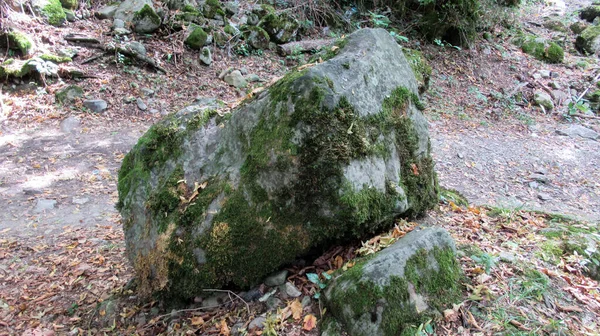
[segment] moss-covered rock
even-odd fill
[[[267,32],[263,29],[257,26],[244,26],[243,29],[245,39],[247,43],[255,49],[268,49],[269,47],[270,38]]]
[[[203,13],[205,17],[211,19],[215,19],[217,15],[220,15],[223,19],[225,16],[222,6],[218,0],[207,0],[204,5],[203,9]]]
[[[580,13],[580,18],[589,22],[593,22],[596,17],[600,16],[600,5],[590,5],[582,10]]]
[[[4,34],[0,34],[0,46],[6,47],[6,42],[8,42],[8,48],[10,49],[20,51],[21,55],[25,56],[29,55],[33,47],[33,43],[30,37],[23,32],[15,29],[11,29]]]
[[[45,61],[50,61],[54,63],[65,63],[72,62],[72,61],[71,57],[65,56],[59,56],[52,54],[41,54],[43,55],[39,55],[38,57]]]
[[[561,63],[564,59],[564,51],[562,47],[556,43],[534,36],[521,36],[512,41],[517,45],[521,47],[522,51],[533,56],[537,59],[549,63]]]
[[[287,13],[282,13],[278,14],[273,12],[264,16],[259,24],[259,26],[267,32],[273,42],[280,44],[289,42],[295,39],[298,30],[300,26],[299,22],[293,17]]]
[[[430,77],[432,73],[432,68],[421,52],[413,49],[403,48],[403,53],[406,58],[411,66],[415,75],[416,80],[419,84],[419,93],[422,94],[428,89],[429,85]]]
[[[415,327],[440,314],[441,310],[461,300],[461,268],[455,256],[455,245],[449,234],[441,228],[427,228],[423,230],[416,230],[408,234],[397,242],[376,254],[358,262],[346,272],[335,275],[327,287],[323,296],[326,309],[343,325],[343,329],[353,336],[368,336],[377,335],[388,336],[416,334]]]
[[[152,33],[160,27],[161,23],[161,19],[159,16],[151,6],[146,3],[139,11],[135,12],[132,22],[134,26],[134,31],[141,33]]]
[[[79,0],[60,0],[61,4],[64,7],[62,8],[73,10],[73,9],[77,9],[79,4],[78,1]]]
[[[546,21],[543,24],[544,27],[550,30],[560,32],[567,32],[568,30],[567,26],[561,21],[551,19]]]
[[[194,25],[189,26],[189,32],[184,42],[188,47],[195,50],[199,50],[205,45],[207,41],[208,35],[201,26]]]
[[[48,23],[54,26],[61,26],[65,23],[66,19],[66,15],[62,7],[60,0],[33,0],[31,3],[33,9],[37,14],[42,16],[46,19]]]
[[[83,89],[80,87],[76,85],[70,85],[56,92],[55,95],[56,101],[60,103],[69,103],[74,101],[78,98],[79,98],[83,97],[84,93]]]
[[[28,64],[28,61],[9,58],[0,64],[0,79],[5,79],[9,77],[21,78],[31,73],[31,68]]]
[[[568,236],[563,242],[563,248],[565,253],[572,254],[577,254],[581,256],[585,259],[585,270],[587,275],[591,278],[600,281],[600,239],[597,235],[586,233],[575,233]]]
[[[575,45],[580,51],[586,54],[594,54],[600,51],[600,26],[591,25],[583,31],[581,33],[576,39]]]
[[[128,256],[138,276],[141,294],[157,293],[170,298],[188,298],[202,294],[202,288],[218,288],[230,285],[245,288],[257,284],[267,274],[313,249],[322,248],[331,242],[352,239],[390,227],[394,217],[401,215],[418,215],[437,204],[437,183],[430,151],[426,120],[418,108],[417,84],[410,66],[402,55],[402,50],[385,30],[359,30],[348,37],[346,47],[328,61],[300,72],[290,73],[252,101],[246,103],[225,117],[193,105],[153,126],[124,159],[118,181],[119,198],[118,207],[123,217]],[[352,63],[352,73],[339,71],[346,62]]]
[[[589,25],[584,22],[579,21],[570,25],[569,27],[572,32],[577,35],[584,31]]]

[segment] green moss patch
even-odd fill
[[[11,30],[6,35],[0,37],[4,39],[8,38],[8,46],[10,49],[17,50],[24,56],[28,55],[31,50],[33,46],[32,40],[25,34],[19,31]]]
[[[156,13],[152,7],[147,4],[145,4],[139,11],[135,13],[133,17],[134,21],[140,21],[148,19],[149,20],[156,25],[160,25],[161,24],[161,20],[157,13]]]
[[[0,78],[5,79],[9,77],[21,78],[27,75],[31,72],[30,66],[27,63],[27,61],[17,60],[10,58],[0,64]]]
[[[431,253],[437,263],[437,270],[431,267],[429,253],[423,249],[407,260],[404,277],[392,276],[387,284],[377,284],[363,277],[363,268],[367,260],[360,261],[353,267],[336,279],[337,285],[333,288],[327,304],[332,314],[346,325],[352,325],[366,316],[370,316],[373,323],[378,316],[378,309],[382,309],[380,327],[384,335],[388,336],[403,335],[412,330],[413,326],[424,322],[435,316],[435,310],[441,311],[447,306],[460,300],[462,294],[460,285],[462,276],[459,264],[450,248],[436,248]],[[413,286],[416,293],[424,295],[427,299],[427,304],[432,310],[424,312],[418,311],[417,307],[410,300],[411,296],[409,286]],[[368,335],[359,331],[355,335]]]
[[[62,7],[60,0],[48,0],[48,4],[41,10],[43,15],[47,18],[49,24],[55,26],[59,26],[63,25],[66,20],[66,15]]]
[[[564,53],[563,48],[554,42],[548,42],[534,36],[526,36],[515,39],[515,44],[519,45],[522,49],[522,51],[533,56],[537,59],[549,63],[559,63],[563,62],[564,58]]]
[[[424,93],[428,89],[429,85],[430,77],[432,73],[432,68],[421,52],[413,49],[403,48],[403,52],[413,71],[419,85],[419,92]]]
[[[201,27],[194,25],[190,26],[191,31],[187,38],[185,39],[184,43],[189,47],[196,50],[200,50],[206,43],[208,35]]]
[[[63,7],[64,8],[74,10],[72,9],[77,9],[79,4],[78,1],[79,0],[60,0],[61,4]]]
[[[70,57],[64,56],[59,56],[51,54],[43,54],[38,57],[46,61],[50,61],[56,63],[65,63],[72,62],[72,60]]]

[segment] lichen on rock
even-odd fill
[[[128,256],[138,274],[141,291],[168,298],[185,299],[201,294],[203,288],[218,288],[229,286],[244,288],[254,285],[270,272],[315,248],[320,248],[332,241],[343,241],[388,228],[399,215],[419,215],[437,203],[437,182],[430,153],[427,123],[419,109],[418,85],[401,49],[386,31],[366,29],[350,35],[345,48],[329,61],[302,71],[292,72],[253,99],[226,116],[192,105],[152,127],[125,158],[119,174],[119,208],[123,217]],[[339,71],[345,63],[351,63],[352,73]]]

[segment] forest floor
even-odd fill
[[[0,256],[0,335],[36,335],[104,333],[111,334],[229,334],[236,322],[245,326],[266,311],[258,302],[247,307],[242,301],[230,300],[215,310],[166,311],[158,302],[139,302],[126,285],[134,276],[124,257],[124,244],[119,215],[115,208],[117,174],[122,158],[144,132],[165,113],[174,112],[192,102],[197,97],[216,97],[231,106],[246,96],[216,77],[226,67],[243,68],[260,76],[263,84],[286,73],[298,60],[280,57],[271,52],[243,57],[215,48],[211,67],[200,65],[196,54],[184,49],[182,43],[166,37],[140,38],[152,56],[172,55],[171,62],[163,62],[169,74],[163,75],[141,65],[119,63],[113,56],[80,67],[95,77],[76,82],[90,96],[108,101],[109,109],[99,115],[84,111],[79,104],[56,105],[53,94],[66,83],[51,80],[46,87],[24,82],[8,82],[1,87],[4,114],[0,116]],[[570,87],[577,87],[577,95],[592,85],[599,69],[598,58],[580,56],[568,42],[565,63],[549,65],[536,60],[510,43],[510,29],[500,28],[490,41],[481,39],[469,50],[409,41],[405,46],[421,48],[433,67],[430,89],[423,95],[440,185],[463,193],[473,206],[459,206],[447,201],[428,217],[449,230],[460,246],[472,246],[464,251],[460,261],[471,283],[465,291],[465,301],[436,324],[436,334],[597,334],[600,330],[600,285],[586,276],[581,255],[562,251],[563,243],[579,233],[597,234],[600,217],[600,142],[570,132],[573,124],[600,133],[599,119],[566,117],[567,105],[546,113],[532,104],[533,90],[556,81],[570,98]],[[518,28],[543,36],[556,34],[543,27],[544,18],[557,10],[567,25],[575,20],[578,12],[586,3],[568,1],[565,8],[560,4],[523,6],[515,17]],[[58,29],[31,20],[28,30],[37,30],[47,44],[56,48],[70,46],[61,37],[70,32],[98,35],[109,30],[109,22],[89,18]],[[290,317],[294,301],[290,299],[280,310],[267,314],[280,335],[318,334],[318,330]],[[304,270],[292,270],[290,277],[306,295],[315,286],[302,279]],[[333,248],[327,257],[343,256],[343,262],[356,247]],[[319,305],[314,301],[303,310],[303,315],[321,318]],[[99,304],[118,294],[122,299],[114,308]],[[140,110],[134,100],[139,97],[149,106],[147,111]],[[81,48],[79,60],[93,55],[93,50]],[[574,219],[537,213],[532,209],[569,216]],[[549,70],[551,78],[535,75]],[[522,93],[522,100],[513,99],[515,93]],[[378,245],[377,236],[370,243]]]

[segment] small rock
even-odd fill
[[[528,183],[529,187],[533,189],[537,189],[539,187],[539,183],[535,181],[530,182]]]
[[[43,212],[47,210],[53,210],[57,202],[56,200],[40,199],[38,199],[36,205],[34,209],[34,212],[38,213]]]
[[[529,175],[529,177],[530,179],[546,184],[550,183],[550,181],[548,177],[542,174],[536,173]]]
[[[554,89],[561,89],[561,85],[558,82],[554,81],[549,83],[549,86]]]
[[[227,75],[233,71],[235,70],[231,67],[228,68],[223,70],[222,70],[220,74],[218,76],[219,79],[223,80],[225,77]]]
[[[282,270],[267,277],[264,282],[265,285],[271,287],[282,285],[285,283],[287,278],[288,272],[287,270]]]
[[[215,308],[221,306],[221,305],[229,300],[229,296],[227,293],[221,292],[217,292],[212,295],[208,297],[203,299],[201,306],[205,308]]]
[[[288,296],[294,298],[301,296],[302,294],[292,283],[288,282],[286,282],[285,285],[285,291]]]
[[[82,88],[76,85],[70,85],[56,92],[55,95],[56,101],[57,101],[64,104],[65,103],[70,103],[74,101],[83,96],[84,92]]]
[[[141,43],[136,41],[133,41],[126,44],[126,48],[128,48],[135,52],[136,53],[142,55],[146,55],[146,50],[145,46]]]
[[[67,10],[65,9],[64,11],[66,16],[66,20],[69,22],[73,22],[77,21],[78,18],[77,18],[72,10]]]
[[[202,63],[208,66],[212,64],[212,55],[210,49],[210,48],[205,46],[205,48],[204,46],[200,52],[199,57],[199,58]]]
[[[160,112],[158,109],[150,109],[149,112],[151,114],[156,114]]]
[[[92,100],[87,100],[83,101],[83,105],[87,108],[93,112],[99,113],[102,112],[107,109],[107,102],[101,99],[90,99]]]
[[[259,329],[263,329],[266,318],[262,316],[259,316],[252,320],[248,326],[248,330]]]
[[[136,103],[139,109],[143,111],[147,110],[147,106],[141,98],[137,98],[136,101]]]
[[[534,100],[538,106],[539,106],[543,107],[546,111],[550,111],[554,108],[554,104],[550,95],[543,91],[539,90],[534,93]]]
[[[535,73],[531,76],[536,80],[540,80],[542,77],[540,73]]]
[[[152,97],[155,93],[155,91],[148,88],[142,88],[141,91],[144,95],[144,96],[148,97]]]
[[[114,29],[121,28],[125,28],[125,22],[123,20],[119,19],[114,19],[112,27]]]
[[[539,70],[538,72],[542,78],[550,78],[550,71],[548,70]]]
[[[255,74],[247,74],[249,75],[245,75],[245,77],[246,81],[251,83],[252,82],[260,82],[261,80],[259,76]]]
[[[554,90],[552,91],[553,95],[557,101],[558,102],[563,102],[563,103],[568,99],[570,98],[568,94],[560,90]]]
[[[119,36],[124,35],[128,35],[132,32],[124,28],[116,28],[113,30],[113,34]]]
[[[80,119],[74,116],[70,116],[61,121],[60,126],[61,131],[65,133],[71,133],[80,127]]]
[[[274,297],[270,297],[266,302],[267,309],[270,310],[274,310],[280,306],[281,306],[282,301],[278,298]]]
[[[556,131],[559,135],[563,135],[571,137],[577,137],[577,136],[593,140],[597,140],[599,138],[599,134],[593,130],[577,124],[575,124],[563,129],[561,129]]]
[[[549,194],[541,192],[539,193],[538,194],[538,198],[543,201],[547,201],[552,199],[552,198]]]
[[[499,259],[504,262],[510,263],[514,263],[516,260],[516,256],[512,253],[511,253],[503,251],[499,253]]]
[[[75,204],[81,205],[85,204],[89,202],[89,198],[85,197],[80,198],[78,197],[73,197],[72,202]]]
[[[304,296],[301,301],[302,307],[304,308],[310,305],[311,304],[311,300],[310,296]]]
[[[240,73],[245,76],[246,74],[247,76],[249,72],[248,72],[247,68],[243,67],[238,71],[242,72]]]
[[[32,188],[26,188],[22,190],[25,195],[34,195],[43,193],[44,192],[40,189]]]
[[[240,293],[240,297],[242,297],[245,301],[250,302],[258,300],[262,295],[259,289],[258,288],[254,288],[244,293]]]
[[[235,70],[228,74],[224,77],[224,81],[230,85],[235,87],[239,89],[240,88],[245,88],[247,85],[246,81],[242,74],[239,70]]]

